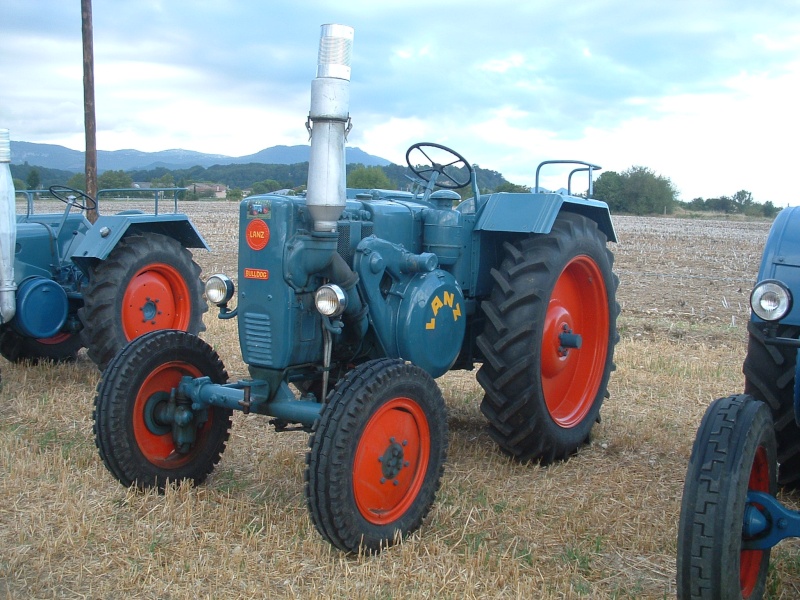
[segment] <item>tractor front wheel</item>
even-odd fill
[[[447,446],[447,427],[445,403],[435,382],[423,369],[396,359],[379,359],[362,364],[349,372],[333,390],[311,437],[306,470],[306,496],[312,520],[323,537],[342,550],[376,552],[417,529],[429,511],[440,483]]]
[[[192,259],[191,253],[173,238],[155,233],[130,234],[121,240],[108,257],[94,268],[89,283],[84,289],[84,307],[79,310],[79,316],[83,324],[82,337],[89,356],[102,370],[126,343],[148,332],[169,329],[198,333],[204,329],[202,317],[207,308],[200,279],[200,268]]]
[[[173,392],[183,376],[200,377],[207,376],[215,383],[225,383],[228,376],[216,352],[200,338],[185,332],[169,330],[153,332],[138,338],[125,347],[109,364],[98,385],[94,414],[95,441],[104,464],[123,485],[144,488],[155,487],[162,490],[167,483],[188,479],[196,483],[202,482],[220,459],[229,435],[232,411],[215,407],[192,412],[193,442],[190,447],[176,445],[171,424],[160,417],[169,403],[175,400]]]
[[[693,447],[685,481],[678,531],[677,578],[677,598],[696,599],[761,598],[764,591],[770,554],[769,550],[743,550],[743,526],[748,489],[773,494],[776,490],[776,443],[771,416],[767,406],[747,394],[717,399],[708,408],[701,422]]]
[[[743,372],[745,376],[745,392],[762,401],[769,407],[773,419],[778,447],[778,481],[780,485],[795,488],[800,486],[800,429],[795,419],[794,398],[797,361],[797,349],[786,346],[771,345],[766,343],[765,325],[750,321],[748,325],[749,339],[747,354],[743,366]],[[800,334],[800,328],[788,325],[779,325],[776,333],[776,337],[797,338]]]
[[[616,301],[617,277],[612,273],[613,256],[606,246],[606,238],[590,218],[563,212],[556,220],[549,234],[532,236],[504,244],[505,256],[499,266],[490,270],[495,283],[489,299],[481,304],[487,321],[476,343],[485,359],[476,379],[486,392],[480,408],[490,423],[489,433],[503,450],[518,460],[537,460],[544,464],[566,458],[588,439],[605,397],[617,338],[616,319],[620,309]]]

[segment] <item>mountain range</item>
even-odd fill
[[[189,168],[196,166],[208,167],[218,165],[259,163],[264,164],[293,164],[307,162],[309,158],[310,145],[297,145],[291,146],[279,145],[263,149],[256,153],[239,157],[234,157],[218,154],[210,154],[180,149],[168,150],[156,152],[144,152],[132,149],[111,151],[97,150],[97,165],[99,174],[107,170],[147,170],[161,167],[172,170]],[[70,149],[59,145],[34,143],[21,141],[11,141],[12,164],[27,164],[48,168],[74,172],[83,172],[85,167],[84,152]],[[367,153],[356,147],[346,147],[346,163],[358,163],[368,166],[385,166],[392,163],[387,160]]]

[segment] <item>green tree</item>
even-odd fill
[[[109,189],[130,188],[133,183],[131,176],[122,170],[109,170],[102,173],[98,178],[97,187],[98,185],[98,190],[105,189]]]
[[[175,182],[173,174],[170,171],[159,177],[151,179],[151,186],[157,188],[166,188],[175,187]]]
[[[276,191],[284,187],[277,181],[273,179],[265,179],[265,180],[254,183],[251,187],[252,194],[264,194]]]
[[[66,186],[83,191],[85,191],[86,187],[86,180],[85,173],[76,173],[67,181]]]
[[[610,171],[605,173],[600,176],[595,184],[593,196],[597,199],[605,201],[612,211],[629,213],[639,215],[673,213],[677,199],[677,192],[672,183],[668,178],[658,175],[648,168],[641,166],[634,166],[620,174]]]
[[[368,167],[362,166],[358,166],[351,171],[347,177],[347,186],[351,188],[362,189],[390,189],[393,187],[391,182],[381,167],[377,166]]]
[[[41,182],[40,174],[37,168],[32,168],[29,173],[26,180],[27,189],[31,190],[35,190],[40,188]]]
[[[26,190],[27,188],[26,183],[22,179],[14,178],[12,179],[15,190],[18,191]]]
[[[523,193],[530,193],[532,189],[528,186],[514,184],[509,182],[505,182],[495,187],[495,192]]]
[[[228,188],[226,191],[226,200],[235,201],[241,201],[243,197],[243,190],[240,188]]]
[[[764,216],[768,218],[772,218],[776,216],[780,209],[776,208],[772,201],[767,200],[763,205],[763,212]]]

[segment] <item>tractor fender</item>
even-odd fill
[[[481,199],[485,201],[474,231],[510,232],[515,233],[549,233],[558,215],[562,210],[582,215],[595,221],[609,241],[616,242],[617,238],[607,204],[599,200],[577,198],[554,193],[493,193]]]
[[[774,279],[781,281],[791,292],[794,298],[793,306],[788,314],[780,322],[787,325],[800,325],[800,207],[787,207],[779,212],[772,225],[763,252],[757,280]],[[752,321],[760,322],[760,319],[753,314]]]
[[[175,239],[185,247],[210,249],[204,239],[186,214],[170,213],[160,215],[123,213],[114,215],[100,216],[87,233],[71,257],[72,261],[88,276],[93,266],[98,262],[104,260],[124,237],[133,233],[158,233]]]

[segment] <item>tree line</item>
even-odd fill
[[[720,212],[726,214],[737,214],[773,218],[780,210],[770,200],[760,204],[754,200],[752,194],[745,190],[741,190],[732,195],[706,199],[696,198],[689,202],[682,202],[677,199],[677,191],[670,179],[660,175],[643,166],[634,166],[621,173],[606,171],[600,175],[594,185],[593,198],[607,202],[612,212],[639,215],[672,214],[679,208],[689,211]]]
[[[678,210],[774,217],[780,209],[770,201],[758,203],[749,191],[741,190],[732,195],[705,199],[696,198],[688,202],[681,202],[672,181],[644,166],[634,166],[622,172],[608,171],[602,173],[595,182],[592,197],[606,202],[612,212],[639,215],[673,214]],[[227,197],[232,200],[241,199],[245,189],[253,194],[271,193],[280,190],[290,190],[296,193],[304,190],[308,176],[308,162],[287,165],[252,163],[170,170],[163,167],[146,170],[118,171],[112,170],[102,172],[98,178],[98,189],[131,188],[135,182],[148,182],[154,187],[187,187],[184,199],[195,200],[214,195],[210,190],[198,191],[198,184],[209,182],[224,184],[228,189]],[[347,186],[353,188],[376,189],[409,189],[411,185],[408,167],[393,164],[385,166],[365,166],[361,164],[348,164],[347,169]],[[61,170],[25,165],[10,165],[16,189],[42,189],[54,185],[65,185],[79,189],[86,189],[84,175]],[[498,172],[474,165],[481,193],[504,192],[531,192],[530,187],[509,182]],[[459,189],[459,193],[465,198],[472,195],[472,189]]]

